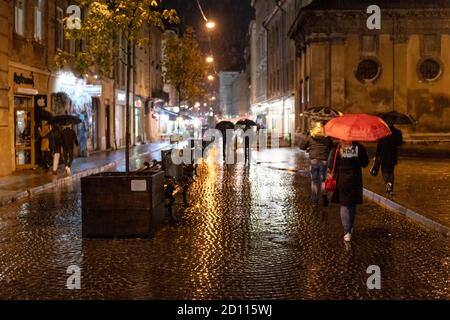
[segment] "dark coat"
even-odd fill
[[[58,127],[54,126],[51,131],[49,135],[49,137],[50,149],[51,153],[61,153],[62,143],[61,131],[60,130]]]
[[[62,145],[64,150],[68,150],[73,149],[74,145],[77,145],[78,147],[78,142],[77,137],[73,129],[69,128],[65,128],[61,133],[62,141]]]
[[[331,149],[333,145],[332,139],[329,137],[319,137],[315,138],[309,135],[300,141],[300,149],[309,151],[309,157],[312,161],[314,159],[318,160],[322,160],[326,161],[328,158]]]
[[[345,149],[339,146],[339,150],[336,160],[336,164],[334,176],[337,182],[337,186],[332,198],[332,202],[346,206],[350,206],[363,203],[363,191],[362,168],[368,167],[369,161],[368,155],[364,146],[358,143],[353,143],[353,146]],[[328,162],[328,167],[330,171],[332,170],[336,147],[331,150]]]
[[[392,166],[397,165],[398,161],[398,154],[397,150],[403,143],[403,139],[402,132],[393,126],[389,126],[392,133],[393,134],[379,140],[377,146],[376,157],[380,159],[381,166]]]

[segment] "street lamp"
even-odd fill
[[[208,79],[209,81],[213,81],[214,80],[214,76],[210,75],[208,75]]]
[[[211,21],[209,21],[206,23],[206,27],[210,30],[214,29],[216,25],[215,26],[215,22]]]
[[[213,63],[214,59],[212,56],[208,56],[206,59],[206,62],[209,63]]]

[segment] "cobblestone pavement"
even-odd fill
[[[398,202],[406,207],[418,212],[428,217],[437,222],[450,227],[450,177],[449,173],[450,165],[449,159],[432,159],[410,158],[400,158],[399,163],[395,171],[395,190],[394,201]],[[381,195],[384,195],[385,187],[380,170],[379,176],[375,177],[370,176],[368,167],[365,171],[365,183],[367,188]]]
[[[182,221],[177,225],[167,225],[151,239],[102,240],[81,239],[81,220],[79,184],[69,185],[63,190],[43,192],[30,200],[11,204],[0,209],[0,298],[15,299],[80,299],[103,298],[130,299],[307,299],[450,298],[450,240],[415,223],[368,203],[359,208],[352,246],[344,246],[337,206],[327,210],[313,209],[309,204],[309,180],[305,158],[289,149],[265,151],[250,167],[239,165],[222,166],[208,161],[199,166],[199,176],[190,191],[191,207],[185,211],[177,209]],[[81,290],[72,291],[65,288],[67,277],[66,270],[69,265],[78,265],[81,269]],[[366,272],[369,265],[378,265],[381,269],[381,290],[368,290],[366,284],[368,276]]]

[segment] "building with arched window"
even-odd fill
[[[405,127],[406,138],[412,140],[421,140],[432,139],[441,141],[449,138],[450,126],[450,0],[428,1],[376,1],[381,10],[381,29],[369,30],[367,20],[372,15],[366,11],[375,2],[362,0],[317,0],[297,11],[295,22],[290,26],[289,36],[296,41],[296,67],[297,71],[296,90],[298,108],[300,112],[308,107],[321,106],[330,106],[345,113],[363,113],[395,111],[412,115],[417,121],[417,126],[410,128]]]

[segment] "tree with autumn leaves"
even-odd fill
[[[80,8],[85,10],[86,16],[78,23],[70,22],[71,17],[65,19],[65,34],[68,39],[82,40],[86,43],[85,50],[73,53],[61,52],[56,56],[56,63],[61,67],[69,65],[80,75],[90,71],[94,71],[103,76],[110,77],[116,60],[125,65],[127,74],[126,91],[126,171],[129,172],[129,151],[131,139],[130,134],[130,96],[132,61],[132,51],[137,46],[142,46],[149,41],[148,35],[142,33],[143,27],[147,25],[163,28],[165,23],[174,24],[180,22],[175,10],[161,9],[157,1],[153,0],[142,0],[138,1],[128,0],[107,0],[103,1],[81,0],[77,3]],[[121,48],[118,44],[119,37],[124,37],[127,41],[126,49]],[[125,50],[126,61],[120,60],[121,50]]]
[[[205,96],[206,90],[206,80],[209,67],[205,60],[205,57],[200,49],[193,29],[188,27],[181,38],[174,34],[170,34],[166,42],[164,50],[163,67],[163,74],[165,82],[173,86],[178,95],[178,104],[180,108],[182,102],[186,102],[191,105],[200,100]]]

